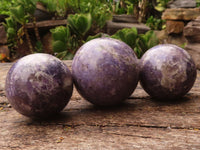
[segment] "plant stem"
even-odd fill
[[[41,39],[39,33],[39,31],[36,24],[36,17],[33,17],[33,20],[34,30],[37,42],[43,43],[41,41]]]
[[[39,31],[36,24],[36,18],[34,16],[33,19],[34,30],[37,41],[41,42],[41,37],[40,39]]]
[[[29,51],[32,53],[33,53],[33,48],[30,37],[28,33],[28,31],[25,25],[22,26],[24,26],[24,30],[27,42],[28,42]]]

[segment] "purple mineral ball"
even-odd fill
[[[113,105],[117,104],[121,102],[130,96],[136,87],[139,79],[139,73],[138,60],[132,49],[128,45],[121,41],[109,38],[97,38],[86,43],[78,50],[73,60],[72,65],[72,74],[74,81],[74,83],[78,91],[85,99],[94,104],[103,106],[108,105]]]
[[[26,116],[31,117],[48,117],[52,115],[61,111],[67,104],[72,95],[73,87],[72,77],[70,72],[66,65],[62,61],[51,55],[38,53],[39,54],[32,54],[24,57],[20,59],[15,63],[13,65],[10,69],[7,75],[6,82],[6,95],[12,107],[20,113]]]
[[[195,81],[197,72],[196,73],[196,68],[194,62],[188,53],[183,49],[177,46],[170,44],[162,44],[164,45],[159,45],[154,47],[150,49],[143,55],[141,59],[141,63],[140,82],[145,91],[152,97],[156,99],[164,101],[169,100],[173,100],[178,99],[185,95],[192,87]]]

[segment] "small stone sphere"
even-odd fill
[[[39,118],[42,117],[49,117],[54,114],[58,113],[66,106],[72,95],[73,87],[73,82],[71,73],[67,66],[63,62],[57,58],[51,55],[47,54],[38,53],[36,54],[31,54],[24,57],[20,59],[15,63],[11,67],[7,75],[5,88],[6,90],[6,95],[8,100],[13,108],[20,113],[26,116]]]
[[[175,45],[171,44],[161,44],[150,49],[143,55],[141,59],[141,63],[140,82],[144,90],[153,98],[164,101],[171,100],[179,99],[189,92],[189,91],[192,87],[195,81],[197,72],[195,64],[193,60],[189,54],[183,49]]]

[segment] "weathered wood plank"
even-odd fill
[[[66,25],[67,24],[67,20],[66,19],[64,20],[48,20],[37,22],[36,21],[36,26],[39,28],[47,28],[45,27],[52,28],[57,26]],[[34,28],[34,24],[32,23],[27,23],[26,26],[28,28]]]
[[[5,96],[5,92],[1,89],[0,94],[0,146],[2,150],[13,149],[17,150],[24,149],[28,149],[32,150],[39,149],[43,150],[48,149],[57,149],[61,150],[68,149],[170,149],[200,149],[200,96],[200,90],[199,86],[200,80],[200,73],[198,70],[198,77],[193,88],[181,102],[171,103],[163,103],[151,100],[147,94],[142,89],[139,85],[131,97],[118,107],[106,108],[102,108],[96,107],[86,101],[74,90],[71,100],[61,114],[49,120],[33,120],[21,115],[11,108]],[[9,69],[9,65],[3,65],[4,67],[0,64],[0,82],[5,82],[2,73]],[[65,62],[70,66],[72,62]]]

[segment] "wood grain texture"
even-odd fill
[[[80,96],[74,88],[74,91],[71,100],[60,115],[54,117],[48,120],[34,120],[23,116],[15,111],[9,104],[6,98],[3,87],[0,91],[0,149],[5,150],[11,149],[18,150],[40,150],[55,149],[62,150],[69,149],[76,150],[95,149],[100,150],[109,149],[158,149],[162,150],[181,149],[200,149],[200,90],[199,86],[200,80],[200,73],[198,70],[198,76],[194,86],[190,92],[179,102],[163,103],[151,100],[149,96],[144,91],[139,84],[137,88],[130,98],[128,99],[122,104],[116,107],[104,108],[95,107]],[[0,65],[0,83],[4,82],[4,78],[2,78],[2,74],[6,73],[10,65]],[[66,62],[69,67],[72,62]]]

